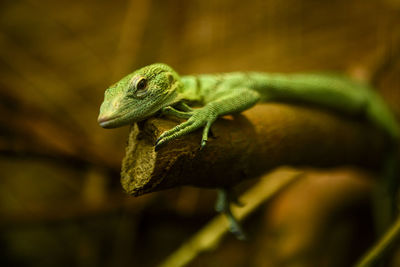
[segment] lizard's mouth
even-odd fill
[[[99,125],[104,128],[111,128],[115,127],[114,124],[114,123],[117,119],[121,117],[121,115],[116,115],[118,116],[110,116],[112,117],[106,116],[99,116],[97,122],[98,120]]]

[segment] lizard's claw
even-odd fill
[[[245,240],[246,236],[242,229],[242,228],[239,222],[232,213],[230,208],[230,204],[234,199],[228,189],[219,189],[218,191],[218,195],[216,204],[215,208],[217,212],[225,214],[228,220],[229,224],[230,231],[240,240]]]
[[[199,108],[201,109],[196,109],[188,112],[184,112],[178,111],[180,115],[185,114],[185,116],[190,114],[190,118],[187,121],[182,123],[167,131],[160,135],[160,136],[156,141],[155,148],[156,152],[159,148],[159,147],[168,142],[172,140],[187,134],[196,130],[204,126],[201,144],[201,148],[205,147],[208,137],[208,133],[213,122],[216,120],[217,116],[210,112],[204,108]],[[170,112],[174,108],[170,108],[165,111]],[[176,110],[171,112],[174,112],[178,110]]]
[[[207,142],[207,140],[202,140],[201,143],[200,150],[201,150],[206,146]]]

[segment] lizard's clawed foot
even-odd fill
[[[191,109],[188,111],[180,111],[175,109],[171,107],[167,107],[162,110],[163,114],[168,114],[176,116],[182,118],[188,118],[188,120],[163,133],[156,141],[155,148],[156,151],[164,144],[172,140],[187,134],[196,130],[204,126],[201,144],[201,149],[206,145],[211,125],[216,120],[217,116],[215,115],[207,109],[203,108],[195,109]],[[185,108],[190,108],[189,106]]]
[[[240,224],[237,220],[233,215],[230,208],[230,202],[239,203],[236,199],[232,198],[232,197],[228,189],[218,189],[218,195],[215,208],[217,212],[223,213],[226,215],[229,222],[230,231],[240,240],[244,240],[246,239],[246,235],[244,233]]]

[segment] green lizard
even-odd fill
[[[104,101],[101,106],[98,121],[103,128],[114,128],[140,121],[158,113],[165,114],[187,119],[186,121],[163,133],[156,141],[155,150],[159,149],[165,143],[203,127],[201,147],[206,145],[211,125],[220,116],[240,112],[249,108],[259,101],[287,101],[308,103],[327,108],[352,116],[364,116],[371,123],[385,132],[396,145],[400,137],[400,128],[380,97],[366,85],[352,81],[344,77],[325,74],[275,74],[251,72],[247,73],[240,72],[211,75],[194,75],[180,77],[170,66],[163,64],[154,64],[142,68],[126,76],[106,90]],[[217,204],[217,210],[226,213],[231,224],[232,231],[236,233],[239,237],[243,236],[240,227],[230,212],[229,205],[230,196],[226,190],[222,189],[219,194],[219,200]]]

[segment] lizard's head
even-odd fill
[[[179,89],[182,85],[179,76],[172,68],[167,65],[158,63],[144,67],[126,76],[118,82],[108,88],[105,92],[104,100],[101,106],[98,121],[101,127],[106,128],[114,128],[140,121],[148,117],[153,115],[162,108],[172,104],[176,101]]]

